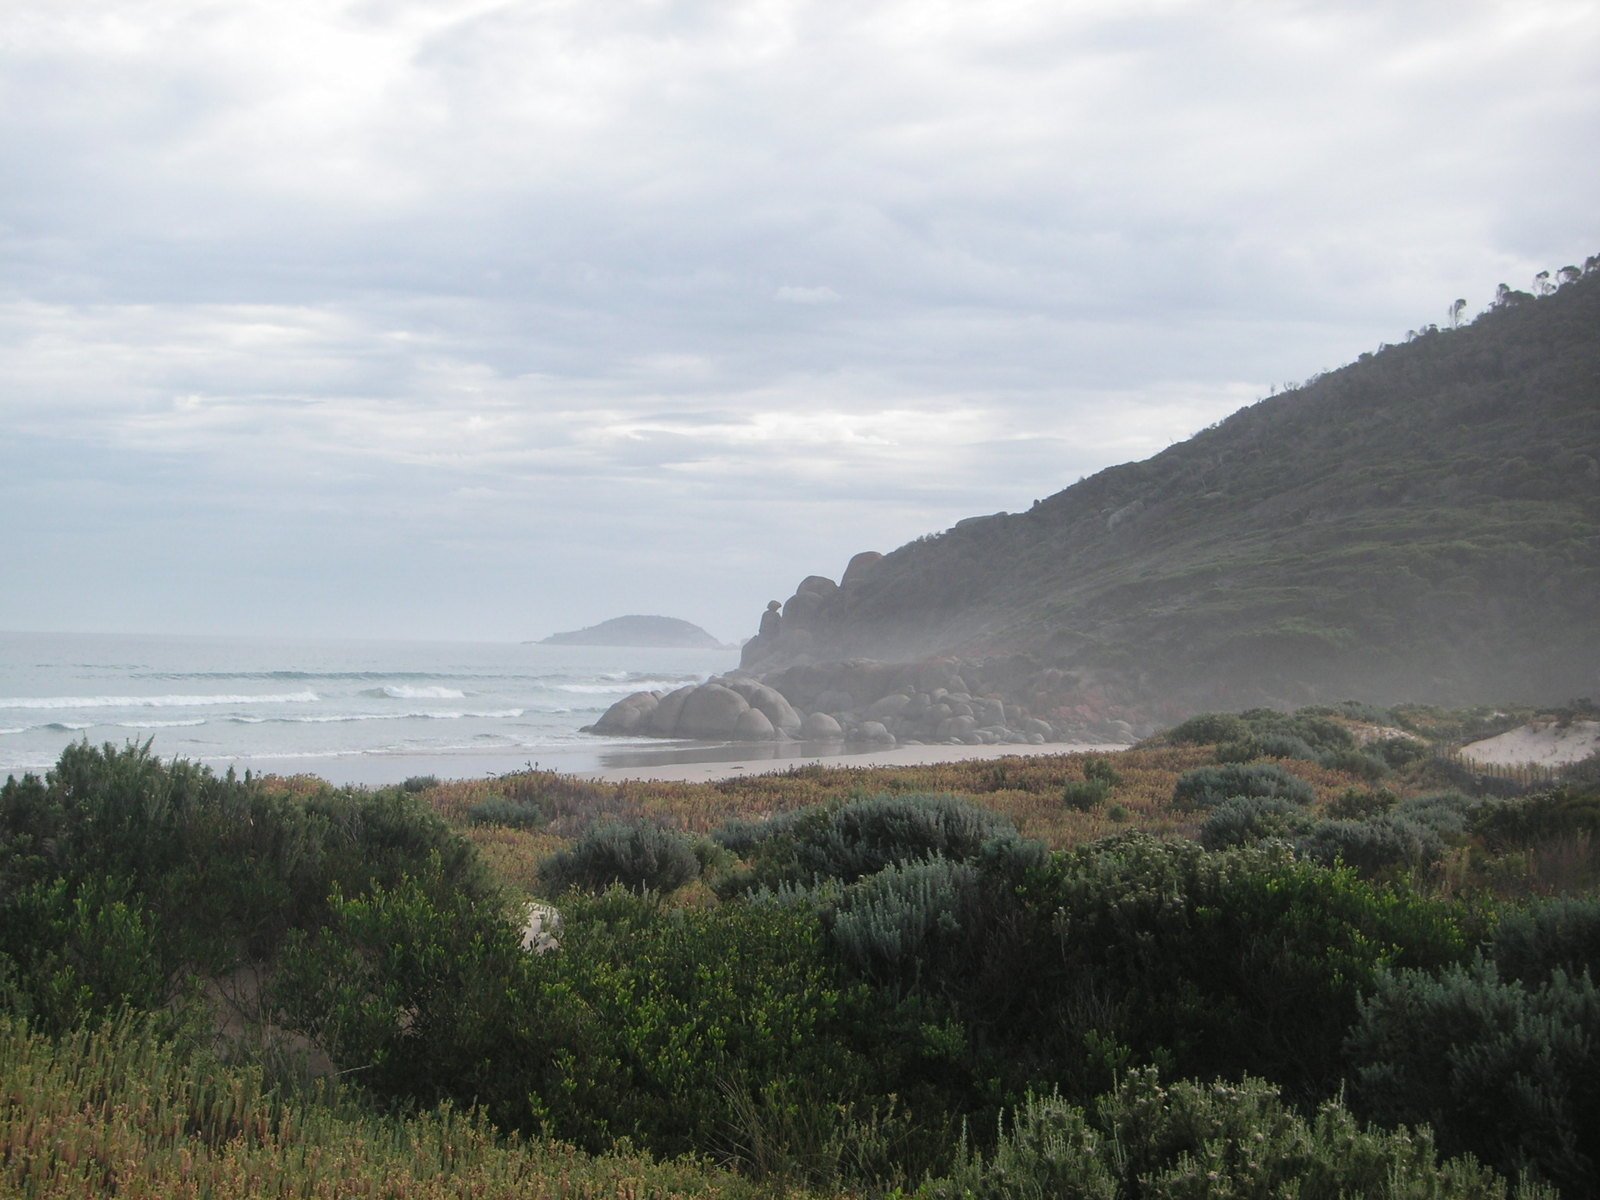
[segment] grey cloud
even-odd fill
[[[253,577],[308,578],[333,631],[366,585],[405,586],[383,554],[422,556],[438,576],[478,573],[480,594],[518,596],[515,623],[570,626],[629,602],[642,577],[613,559],[649,561],[650,595],[710,606],[727,622],[801,575],[995,508],[1019,508],[1111,462],[1148,455],[1284,382],[1333,366],[1442,314],[1457,294],[1480,308],[1496,284],[1591,253],[1597,183],[1585,166],[1600,135],[1600,14],[1578,0],[1534,4],[1038,6],[408,2],[251,6],[22,0],[0,70],[0,153],[27,166],[0,196],[0,423],[11,442],[55,449],[17,458],[7,497],[28,526],[27,544],[69,587],[88,548],[162,535],[254,554]],[[441,628],[464,601],[450,589],[396,607],[393,621]],[[0,625],[38,624],[51,599],[2,601]]]

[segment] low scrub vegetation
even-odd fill
[[[1334,709],[1269,724],[1260,714],[1192,720],[1164,742],[1112,756],[1062,756],[870,773],[811,769],[714,785],[596,785],[543,774],[370,791],[228,777],[129,748],[74,746],[46,778],[12,779],[0,791],[0,1095],[0,1189],[10,1194],[344,1195],[358,1178],[394,1195],[1150,1196],[1211,1195],[1586,1196],[1600,1191],[1589,1135],[1597,1123],[1600,927],[1589,842],[1597,798],[1582,781],[1508,800],[1439,787],[1428,756],[1394,757],[1380,783],[1328,756],[1364,749],[1334,731],[1379,723]],[[560,907],[557,937],[531,953],[521,929],[533,896]],[[1225,760],[1245,737],[1295,737],[1316,753]],[[259,979],[246,1004],[222,1004],[223,983]]]

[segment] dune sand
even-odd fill
[[[1484,764],[1560,766],[1577,762],[1600,751],[1600,721],[1576,720],[1564,723],[1553,721],[1532,723],[1462,747],[1460,753],[1463,759]]]

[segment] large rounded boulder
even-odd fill
[[[676,723],[675,734],[680,737],[717,738],[731,738],[741,715],[751,707],[744,697],[726,686],[714,683],[707,683],[693,689],[684,701]]]

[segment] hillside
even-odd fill
[[[584,629],[553,634],[541,640],[539,644],[666,648],[716,648],[723,644],[707,631],[685,620],[660,616],[630,615],[610,619]]]
[[[1355,697],[1375,701],[1555,701],[1600,689],[1600,311],[1600,272],[1592,270],[1545,298],[1513,293],[1466,328],[1426,332],[1244,410],[1147,461],[1107,469],[1018,513],[976,518],[898,549],[786,619],[783,637],[746,661],[755,672],[852,656],[907,662],[938,656],[1018,656],[1092,680],[1132,703],[1158,696],[1182,709]]]

